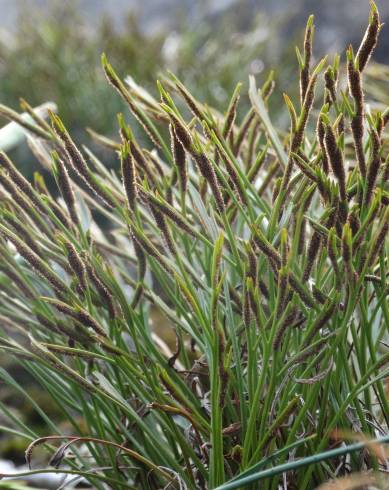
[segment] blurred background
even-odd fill
[[[100,57],[103,50],[121,78],[128,75],[156,95],[156,79],[169,69],[176,73],[197,98],[224,111],[237,81],[244,82],[240,110],[248,109],[247,82],[249,73],[256,75],[258,87],[263,83],[271,69],[275,70],[276,89],[270,103],[271,116],[277,124],[288,124],[288,118],[282,108],[282,92],[286,91],[296,100],[298,91],[295,45],[302,45],[303,32],[308,14],[315,14],[316,30],[314,52],[316,61],[325,54],[343,53],[350,42],[357,48],[368,22],[369,0],[83,0],[0,0],[0,103],[19,111],[19,98],[23,97],[33,106],[49,101],[54,101],[63,120],[76,141],[94,147],[85,130],[87,126],[110,137],[117,132],[116,114],[121,111],[127,112],[120,98],[106,82],[100,63]],[[378,63],[369,68],[368,92],[376,100],[388,105],[389,71],[383,64],[389,63],[389,31],[384,26],[374,60]],[[7,388],[1,387],[0,398],[8,403],[15,416],[35,427],[42,423],[30,406],[22,405]],[[6,459],[22,464],[25,440],[0,437],[0,461]],[[12,151],[11,158],[29,177],[38,166],[27,146],[22,144]],[[383,23],[389,19],[389,0],[377,0]],[[16,375],[9,359],[0,358],[0,365]],[[113,152],[102,156],[106,165],[115,165]],[[9,121],[0,120],[0,128]],[[30,393],[38,388],[29,386]]]
[[[324,53],[342,52],[350,42],[357,46],[367,23],[369,8],[368,0],[243,0],[0,0],[1,23],[0,28],[0,102],[17,110],[20,96],[34,106],[51,99],[58,104],[60,115],[77,141],[81,143],[87,142],[86,125],[109,136],[117,130],[116,113],[124,109],[122,101],[107,84],[100,66],[100,54],[105,51],[110,61],[121,76],[129,75],[155,93],[155,79],[168,68],[176,73],[197,97],[222,110],[227,106],[229,96],[238,81],[247,82],[249,73],[256,75],[258,86],[265,79],[270,69],[275,68],[276,93],[272,100],[272,110],[276,117],[282,100],[281,93],[286,90],[292,97],[298,90],[295,78],[297,64],[293,46],[302,42],[302,31],[309,13],[316,16],[315,56],[318,60]],[[375,59],[382,62],[389,61],[389,36],[384,29]],[[19,163],[28,174],[30,154],[22,145],[16,152]],[[379,0],[378,4],[384,23],[389,15],[389,1]],[[243,96],[240,106],[243,111],[248,100]]]

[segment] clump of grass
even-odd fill
[[[61,198],[49,194],[41,175],[30,185],[4,153],[0,156],[2,192],[0,233],[2,349],[17,358],[50,395],[72,427],[70,435],[53,424],[34,400],[30,401],[48,426],[43,437],[24,425],[19,430],[31,443],[25,455],[31,464],[35,447],[43,443],[52,455],[50,471],[64,471],[83,476],[96,488],[240,488],[262,478],[265,489],[276,489],[282,480],[288,488],[306,489],[354,470],[376,470],[377,474],[386,462],[364,442],[334,449],[342,434],[361,433],[366,441],[387,433],[389,413],[386,382],[389,372],[388,332],[389,326],[386,237],[389,225],[388,165],[384,144],[385,116],[367,109],[363,95],[363,72],[375,46],[381,25],[376,7],[372,4],[368,30],[355,56],[351,47],[347,51],[348,89],[342,90],[339,78],[339,57],[312,65],[313,17],[308,20],[303,52],[297,51],[300,70],[300,102],[284,96],[291,120],[290,131],[286,134],[273,127],[266,105],[274,84],[270,78],[259,91],[251,78],[249,93],[252,107],[241,121],[236,120],[240,85],[222,113],[196,100],[174,75],[158,83],[160,101],[133,85],[128,89],[103,55],[102,61],[107,80],[122,97],[156,149],[151,152],[141,147],[122,114],[118,120],[119,138],[113,141],[92,132],[94,139],[116,152],[121,164],[121,176],[112,173],[86,148],[78,148],[58,115],[51,114],[51,127],[37,118],[28,130],[33,143],[38,140],[44,166],[50,160]],[[167,345],[152,315],[157,311],[165,316],[177,341]],[[3,378],[23,393],[22,388],[3,373]],[[110,226],[98,225],[98,215]]]

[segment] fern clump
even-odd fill
[[[103,55],[102,63],[108,81],[121,96],[151,142],[148,150],[141,146],[123,115],[119,115],[117,141],[91,132],[93,139],[119,155],[120,174],[110,171],[88,148],[79,148],[57,114],[51,113],[51,124],[38,117],[25,101],[23,107],[31,116],[30,122],[3,106],[2,113],[26,128],[32,150],[46,170],[52,170],[59,192],[49,192],[42,176],[36,173],[34,185],[27,181],[3,152],[0,156],[1,208],[1,349],[16,357],[50,395],[72,426],[72,433],[63,433],[33,401],[46,426],[46,434],[36,434],[26,426],[18,428],[31,443],[26,453],[30,464],[35,446],[45,443],[55,470],[84,476],[95,488],[240,488],[262,478],[265,489],[278,488],[283,473],[286,487],[303,490],[354,470],[376,470],[362,477],[380,484],[379,471],[385,460],[369,441],[388,432],[389,406],[385,382],[389,374],[388,259],[386,239],[389,223],[388,165],[385,130],[389,113],[371,112],[364,100],[363,75],[382,26],[373,3],[368,28],[356,55],[351,47],[346,52],[347,81],[343,84],[339,57],[312,65],[313,17],[308,20],[302,54],[297,50],[300,72],[300,101],[284,96],[291,121],[289,133],[274,128],[266,106],[274,85],[271,75],[259,91],[250,79],[250,111],[239,118],[240,84],[223,114],[197,100],[173,74],[158,84],[160,101],[133,83],[125,85]],[[153,314],[164,314],[177,342],[166,344]],[[351,446],[333,449],[333,444],[343,439],[363,440]]]

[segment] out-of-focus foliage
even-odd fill
[[[372,104],[377,105],[380,110],[384,110],[389,102],[389,66],[384,64],[376,63],[372,63],[368,68],[367,72],[366,87],[367,93]]]
[[[124,28],[118,29],[109,18],[104,18],[98,26],[88,24],[88,19],[80,17],[69,3],[53,2],[49,12],[21,11],[14,31],[0,40],[0,102],[7,101],[7,105],[17,109],[20,97],[28,95],[28,101],[33,106],[49,100],[56,102],[65,122],[79,141],[83,141],[85,137],[84,127],[89,125],[99,132],[110,134],[116,131],[115,114],[124,108],[106,85],[99,63],[100,52],[105,51],[122,75],[129,74],[139,83],[155,92],[155,74],[171,69],[186,83],[196,97],[220,108],[227,104],[228,95],[233,90],[237,82],[247,78],[247,73],[256,74],[261,81],[267,76],[263,67],[271,65],[271,59],[281,51],[276,35],[270,36],[271,27],[267,19],[259,14],[251,18],[247,8],[232,10],[219,18],[211,18],[204,22],[197,22],[195,30],[189,19],[183,20],[179,30],[165,33],[145,34],[134,16],[128,15],[124,22]],[[243,90],[242,110],[248,107],[247,90]]]
[[[9,101],[10,105],[16,108],[20,97],[28,93],[29,102],[34,106],[48,100],[55,100],[68,123],[76,133],[92,122],[96,130],[103,131],[109,130],[114,116],[122,106],[107,88],[99,64],[101,46],[115,59],[121,69],[130,70],[134,77],[146,80],[155,72],[155,67],[160,56],[161,40],[156,38],[145,38],[137,28],[135,21],[129,16],[125,33],[118,35],[113,29],[109,21],[105,21],[92,33],[85,20],[80,19],[72,8],[64,3],[63,7],[57,4],[43,21],[39,13],[31,15],[31,11],[21,13],[14,33],[0,43],[0,89],[1,99]]]

